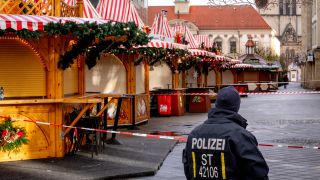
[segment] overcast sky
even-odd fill
[[[174,5],[174,0],[148,0],[148,5],[151,6],[169,5]],[[191,0],[191,4],[196,5],[207,5],[208,1],[209,0]]]

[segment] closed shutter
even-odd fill
[[[45,69],[41,63],[40,59],[31,48],[23,44],[20,40],[9,39],[0,39],[0,86],[4,87],[5,98],[12,97],[42,97],[46,96],[46,73]]]
[[[257,82],[258,80],[258,72],[254,71],[246,71],[248,72],[244,72],[244,81],[247,82]]]
[[[230,84],[234,84],[234,78],[232,72],[229,70],[225,70],[227,71],[223,71],[222,74],[222,84],[226,85]]]
[[[74,63],[71,67],[64,70],[64,95],[73,95],[78,93],[78,68],[77,63]]]

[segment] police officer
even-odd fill
[[[185,148],[183,152],[183,159],[185,175],[188,179],[206,179],[249,180],[268,180],[268,174],[269,168],[257,146],[258,144],[255,136],[245,129],[247,125],[247,121],[242,116],[238,114],[241,100],[239,94],[235,88],[231,86],[220,89],[217,97],[215,107],[210,110],[208,114],[208,119],[202,124],[191,131]]]

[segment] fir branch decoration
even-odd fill
[[[147,44],[151,38],[147,36],[147,34],[137,27],[134,22],[123,23],[117,22],[110,22],[102,24],[98,24],[95,22],[86,22],[82,24],[78,24],[72,21],[69,21],[64,23],[60,22],[56,23],[52,21],[44,26],[44,31],[30,31],[26,29],[19,30],[17,31],[13,29],[9,28],[5,30],[0,30],[0,37],[9,34],[14,34],[18,36],[23,39],[38,39],[45,36],[67,36],[77,40],[77,43],[72,46],[71,50],[61,55],[58,64],[58,68],[65,69],[71,66],[76,58],[80,55],[85,55],[89,53],[85,60],[86,63],[90,68],[94,66],[99,56],[99,53],[108,49],[120,49],[120,47],[126,49],[130,49],[134,46],[138,46]],[[95,47],[99,47],[95,49],[91,49]],[[92,52],[96,53],[94,56]]]
[[[0,124],[0,131],[1,135],[0,140],[0,150],[4,152],[19,151],[19,149],[23,144],[27,144],[29,141],[27,137],[27,133],[25,129],[20,127],[14,127],[10,118],[7,118],[4,122]]]

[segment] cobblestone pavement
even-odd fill
[[[242,98],[241,108],[239,113],[245,117],[248,121],[248,130],[252,132],[257,138],[260,143],[291,145],[320,146],[320,94],[301,94],[299,95],[250,95],[246,98]],[[269,176],[271,180],[280,180],[284,179],[293,180],[311,180],[320,179],[320,150],[310,149],[306,148],[300,149],[296,149],[281,147],[259,147],[265,158],[270,168]],[[185,116],[173,117],[152,118],[148,124],[140,127],[142,131],[148,132],[153,130],[168,131],[174,131],[186,135],[196,126],[201,123],[206,119],[207,114],[199,114],[193,113]],[[179,143],[169,155],[155,176],[143,177],[134,179],[147,180],[154,180],[185,179],[183,171],[183,167],[181,161],[181,152],[185,145],[184,143]],[[291,83],[286,89],[280,89],[280,91],[303,91],[297,83]]]

